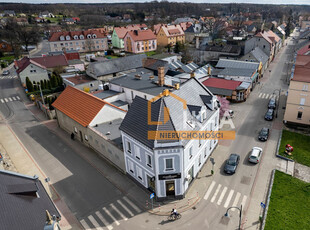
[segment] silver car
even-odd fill
[[[255,163],[259,163],[261,156],[263,151],[262,148],[257,147],[253,147],[248,160],[250,161],[248,162]]]

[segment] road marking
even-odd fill
[[[91,229],[89,225],[88,225],[84,219],[83,218],[80,222],[84,228],[86,230],[90,230]]]
[[[17,99],[14,97],[11,98],[15,101]]]
[[[206,193],[204,197],[205,200],[207,200],[216,183],[217,182],[213,181],[212,182]]]
[[[113,227],[111,224],[110,226],[108,222],[99,211],[98,211],[94,213],[96,214],[96,215],[108,229],[111,230],[113,229]]]
[[[235,199],[232,206],[234,207],[237,206],[239,199],[241,195],[238,191],[235,198]],[[231,210],[233,211],[236,209],[234,208]]]
[[[6,98],[4,98],[5,102],[8,102],[8,99]]]
[[[110,205],[112,208],[113,210],[114,208],[114,212],[115,211],[121,216],[123,220],[127,221],[129,219],[121,213],[115,206],[114,204],[110,204]]]
[[[245,195],[244,195],[241,203],[242,207],[245,207],[246,201],[247,200],[247,196]]]
[[[212,198],[211,199],[212,204],[213,203],[222,185],[220,184],[219,184]]]
[[[8,101],[13,101],[11,97],[7,98],[10,100]]]
[[[141,209],[140,209],[126,197],[122,198],[133,207],[137,213],[140,213],[141,211]]]
[[[234,190],[231,190],[228,196],[224,205],[224,208],[226,208],[230,205],[229,204],[234,192]]]
[[[7,77],[10,79],[12,79],[12,76]]]
[[[261,97],[262,93],[260,93],[259,95],[259,99]]]
[[[123,204],[120,200],[117,200],[117,204],[118,202],[122,207],[125,211],[126,210],[133,218],[134,214]]]
[[[100,226],[99,224],[91,214],[89,217],[88,215],[88,218],[90,221],[94,226],[97,230],[103,230]]]
[[[5,100],[1,99],[1,102],[4,103],[4,101]]]
[[[217,205],[221,205],[223,199],[225,194],[226,194],[227,188],[226,186],[223,190],[217,203]]]
[[[272,93],[270,96],[270,99],[273,98],[274,95]]]
[[[115,225],[120,225],[120,224],[116,219],[110,212],[106,207],[101,208],[106,212],[107,215],[111,217],[111,219],[117,224]]]
[[[263,93],[262,98],[266,97],[265,96],[265,93]]]
[[[17,99],[20,100],[19,96],[16,96]]]

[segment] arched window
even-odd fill
[[[77,40],[78,38],[78,36],[76,35],[74,35],[74,39]]]
[[[89,40],[91,38],[91,34],[88,34],[87,37]]]
[[[60,36],[60,40],[65,40],[64,36]]]
[[[66,40],[70,40],[71,39],[69,35],[67,35],[66,38]]]
[[[92,36],[93,38],[97,38],[96,34],[93,34]]]
[[[84,39],[84,36],[82,35],[80,35],[80,39]]]

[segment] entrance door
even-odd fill
[[[83,142],[83,136],[81,131],[79,131],[80,133],[81,142]]]
[[[194,165],[193,165],[188,172],[188,184],[189,184],[193,181],[194,175]],[[209,142],[210,144],[211,146],[211,141]]]
[[[175,196],[175,185],[174,181],[166,181],[166,196]]]
[[[154,178],[151,177],[147,175],[148,187],[149,190],[153,192],[155,192],[155,182]]]

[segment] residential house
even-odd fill
[[[282,40],[280,37],[271,30],[267,31],[268,35],[269,33],[269,38],[271,38],[275,43],[275,56],[278,53],[283,45]]]
[[[307,42],[307,44],[297,51],[297,54],[300,55],[310,55],[310,42]]]
[[[52,105],[55,108],[58,125],[67,132],[74,138],[80,141],[97,152],[101,156],[122,171],[125,172],[125,166],[121,142],[120,133],[114,125],[120,125],[120,121],[124,118],[126,111],[114,105],[91,94],[68,85]]]
[[[183,23],[193,23],[194,21],[194,19],[187,17],[183,17],[185,18],[178,18],[172,23],[176,25]]]
[[[25,86],[26,82],[26,77],[29,77],[30,81],[40,82],[40,80],[49,80],[50,76],[50,72],[52,72],[54,68],[59,67],[64,67],[68,66],[68,62],[65,56],[63,55],[58,55],[54,56],[49,56],[32,58],[26,57],[22,58],[21,60],[15,61],[15,65],[16,71],[20,79],[21,83],[21,84]]]
[[[286,107],[284,117],[284,122],[287,126],[294,127],[299,128],[297,127],[310,128],[310,98],[309,100],[310,94],[309,92],[310,88],[310,55],[297,55],[294,73],[293,74],[293,78],[291,79],[288,91],[288,95],[286,103]]]
[[[51,215],[56,217],[56,221],[55,225],[59,226],[57,222],[61,220],[61,216],[52,200],[49,196],[38,176],[29,176],[5,170],[0,170],[0,189],[1,211],[0,219],[1,229],[9,230],[24,229],[44,229],[46,218],[46,211]],[[58,227],[53,229],[59,229]]]
[[[121,49],[124,49],[124,38],[126,34],[128,31],[137,30],[143,30],[147,29],[147,26],[144,24],[140,24],[136,25],[131,25],[124,27],[114,27],[114,29],[112,35],[112,43],[113,47]]]
[[[222,97],[224,97],[229,100],[234,102],[238,102],[245,101],[249,95],[250,93],[250,84],[245,82],[230,80],[218,78],[208,78],[208,79],[202,82],[202,84],[206,86],[212,93],[213,94]]]
[[[310,28],[310,21],[308,20],[305,20],[301,21],[301,26],[300,24],[301,30],[305,30]]]
[[[227,45],[201,45],[197,51],[196,49],[193,55],[195,62],[199,64],[203,64],[207,62],[218,60],[221,57],[232,57],[236,58],[240,56],[241,52],[241,47],[238,45],[229,45],[225,44]]]
[[[101,85],[101,81],[94,79],[86,75],[82,74],[75,74],[75,73],[68,76],[62,76],[65,87],[69,85],[86,92],[91,92],[95,91],[99,89],[99,85]]]
[[[181,56],[177,54],[161,53],[160,54],[152,55],[151,58],[155,59],[164,60],[162,61],[167,61],[168,63],[175,62],[179,59],[181,59]]]
[[[149,29],[145,30],[138,30],[128,31],[125,36],[124,38],[125,44],[124,42],[124,47],[125,51],[133,53],[142,53],[151,51],[155,51],[157,48],[157,44],[156,35]]]
[[[105,35],[97,31],[92,30],[88,30],[86,31],[77,31],[61,32],[57,32],[53,33],[49,39],[49,42],[50,48],[52,52],[65,50],[67,51],[71,50],[75,50],[79,52],[92,52],[103,51],[108,49],[107,38]]]
[[[4,10],[4,11],[3,15],[6,16],[12,17],[16,16],[15,11],[11,10]]]
[[[68,62],[68,68],[73,68],[79,71],[85,71],[85,67],[84,62],[80,60],[80,54],[77,52],[64,51],[64,56],[65,54],[66,59]]]
[[[164,46],[164,47],[168,45],[173,46],[177,43],[175,42],[184,43],[185,43],[185,35],[180,25],[164,25],[166,26],[162,26],[157,34],[157,42],[158,46]]]
[[[3,40],[0,40],[0,51],[3,52],[12,52],[13,50],[11,44],[10,45],[7,41]]]
[[[18,25],[28,25],[29,23],[28,24],[28,19],[23,17],[19,18],[16,18],[15,20]]]
[[[143,65],[143,59],[147,58],[148,57],[144,54],[137,54],[139,55],[134,55],[115,59],[105,60],[107,61],[91,62],[86,70],[86,74],[91,77],[95,79],[100,79],[98,80],[106,81],[114,77],[124,75],[123,72],[133,70],[137,68],[141,68]]]
[[[262,64],[261,74],[263,75],[264,71],[268,68],[269,62],[269,56],[266,55],[259,47],[255,47],[255,49],[251,51],[247,54],[246,54],[239,59],[240,60],[242,61],[257,62]]]
[[[47,11],[42,11],[44,12],[40,12],[39,15],[40,18],[48,18],[46,17],[54,18],[55,16],[51,13]]]
[[[154,192],[157,200],[163,200],[169,198],[183,198],[202,167],[218,144],[218,140],[202,139],[183,139],[176,135],[176,139],[168,139],[167,137],[157,138],[150,138],[150,131],[156,132],[157,137],[160,136],[159,132],[171,132],[173,136],[176,132],[189,131],[217,131],[219,126],[219,106],[216,97],[204,86],[196,78],[191,78],[171,92],[165,89],[160,96],[156,98],[151,102],[143,97],[136,96],[120,127],[122,138],[124,155],[126,167],[126,173],[144,188]],[[148,120],[150,110],[152,115]]]

